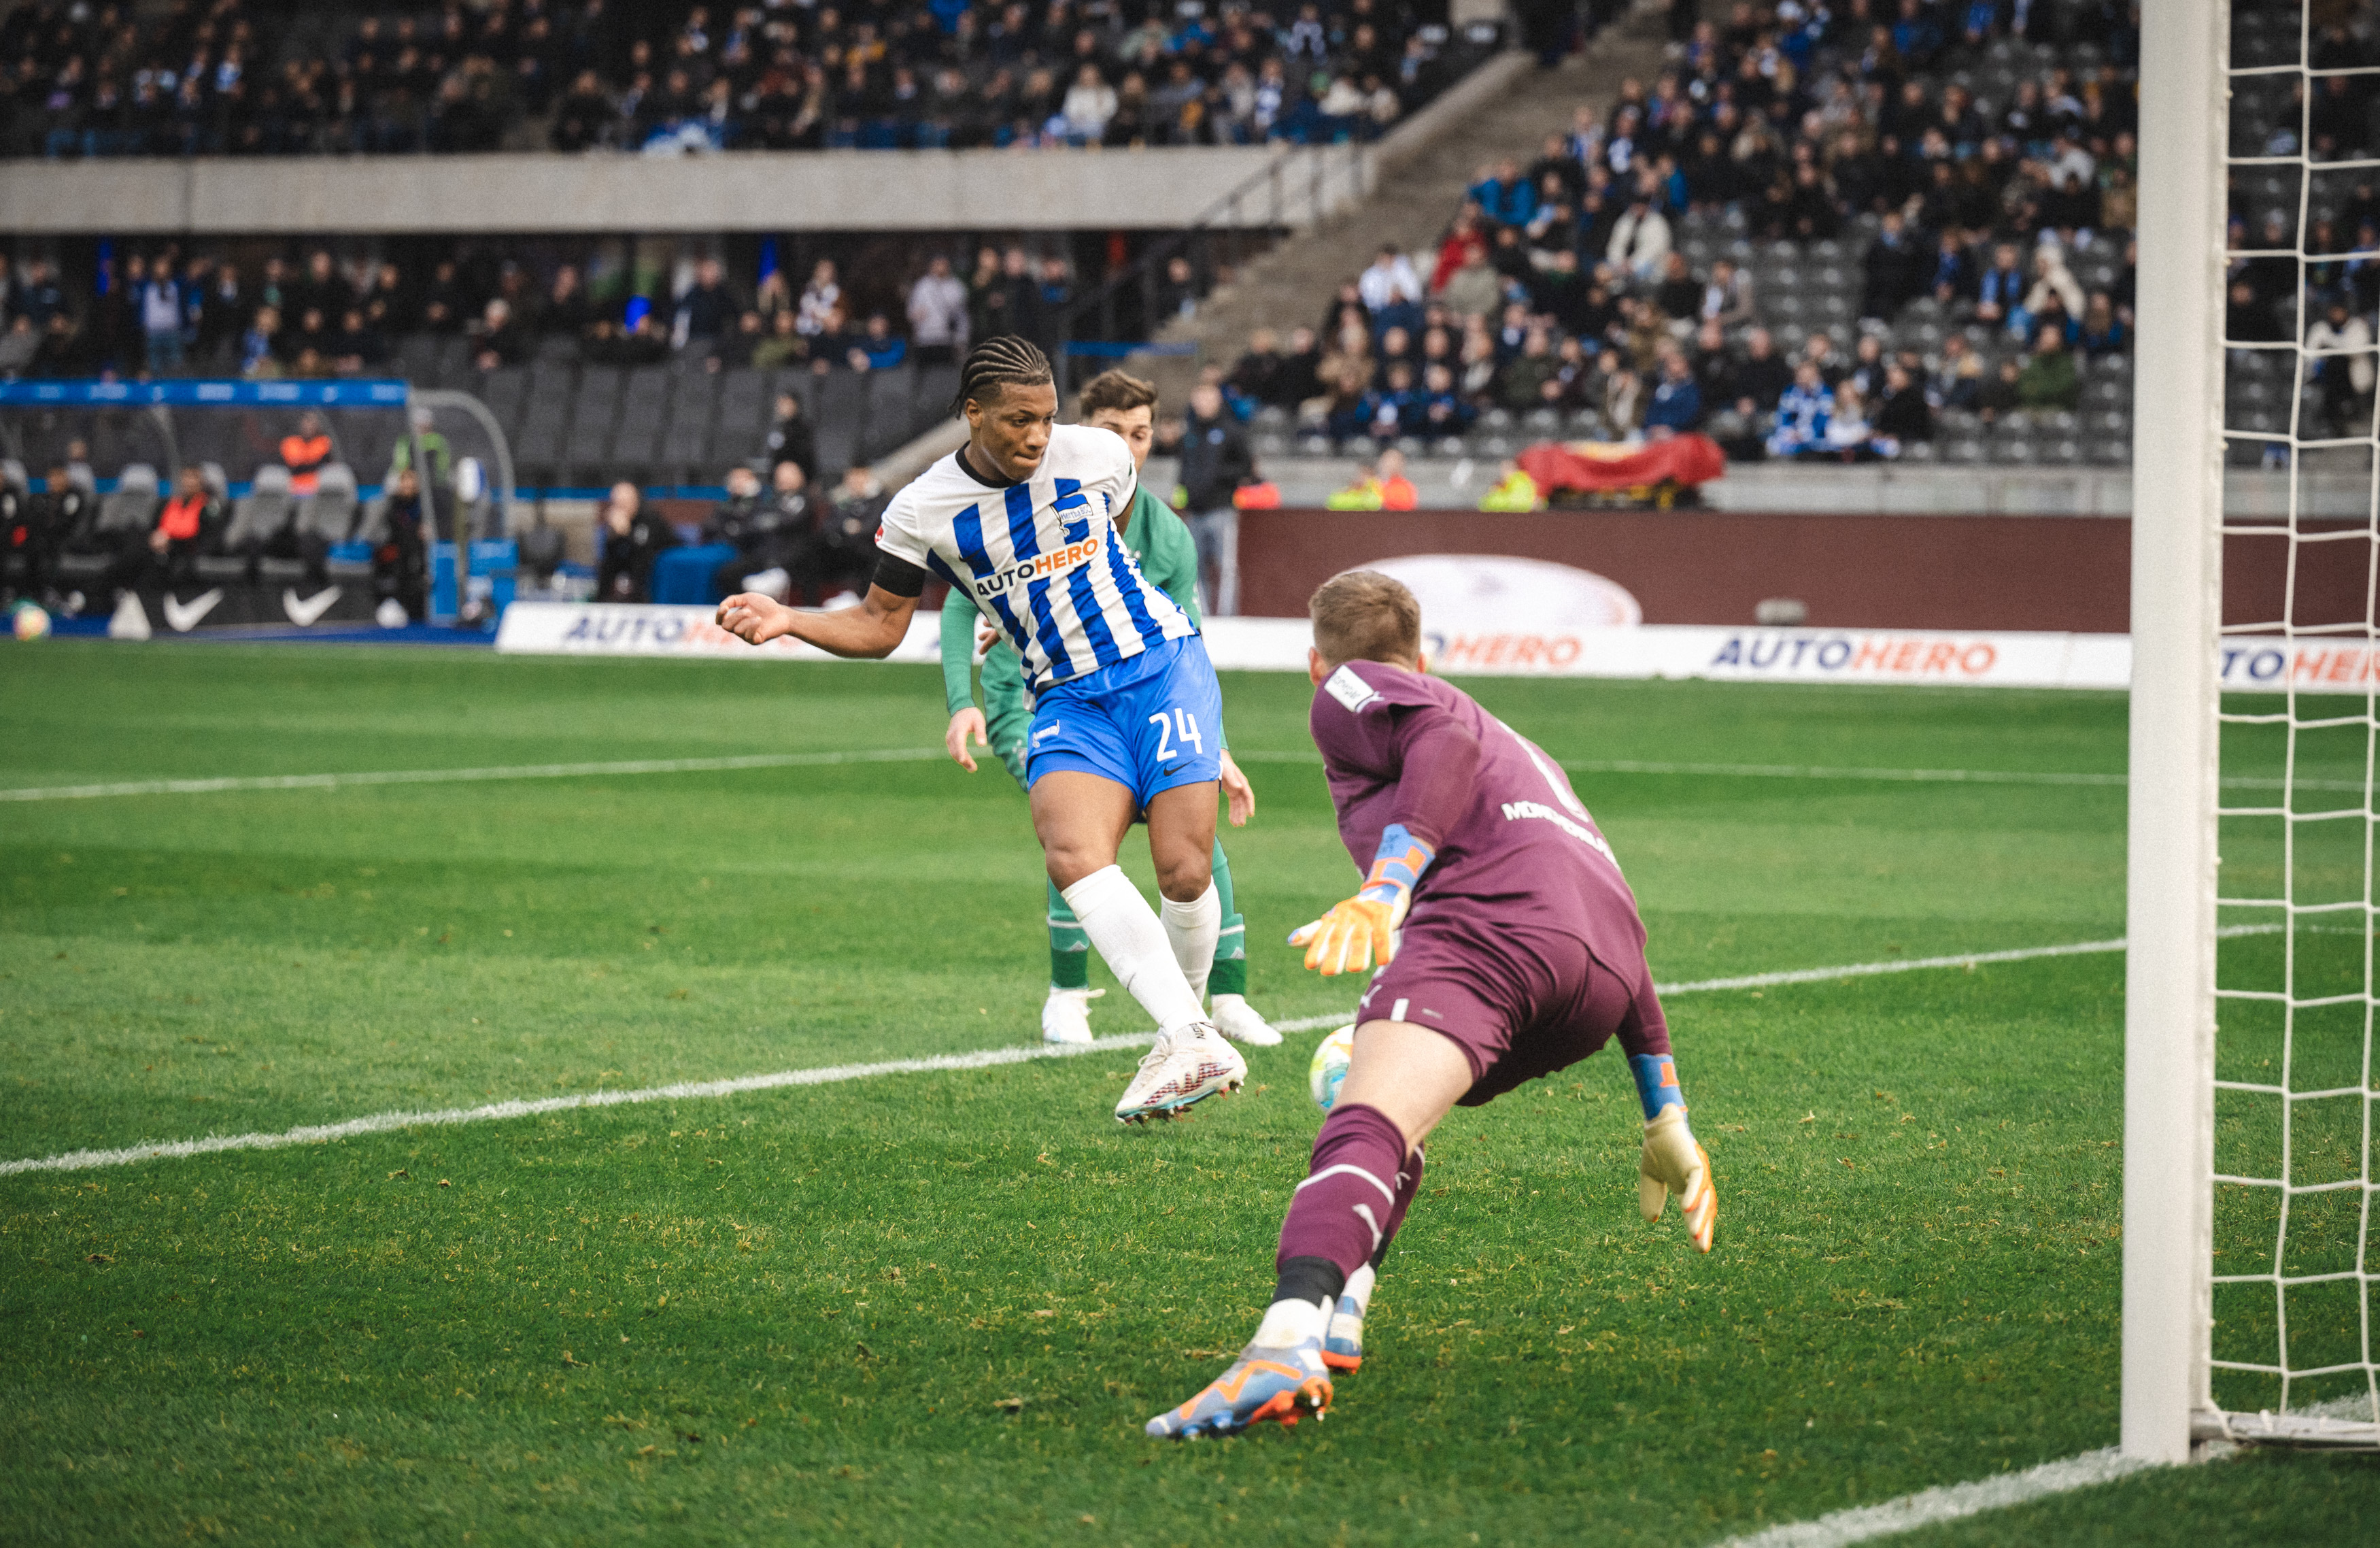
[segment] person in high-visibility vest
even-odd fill
[[[1479,508],[1484,511],[1528,512],[1538,509],[1540,502],[1539,491],[1531,476],[1514,465],[1507,463],[1503,476],[1481,499]]]

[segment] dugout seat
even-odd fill
[[[197,563],[200,579],[210,580],[235,580],[244,578],[247,567],[244,553],[251,547],[278,546],[284,536],[291,532],[298,512],[288,468],[279,464],[267,464],[256,469],[249,494],[235,500],[232,518],[224,535],[222,554],[201,556]]]
[[[119,473],[116,490],[101,497],[96,530],[115,531],[143,529],[153,518],[161,497],[158,474],[152,465],[136,462],[124,465]]]

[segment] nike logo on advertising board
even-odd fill
[[[176,632],[186,632],[198,625],[222,600],[224,593],[220,587],[209,591],[185,603],[177,602],[169,592],[162,600],[168,627]]]
[[[337,601],[341,593],[338,586],[327,587],[312,597],[301,600],[293,589],[285,589],[283,603],[285,613],[291,622],[300,628],[311,627]]]

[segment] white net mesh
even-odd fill
[[[2380,761],[2379,478],[2375,478],[2374,325],[2380,308],[2380,19],[2373,5],[2233,4],[2226,362],[2222,762],[2211,1384],[2217,1408],[2380,1426],[2380,1365],[2375,1365],[2374,1113],[2374,761]]]

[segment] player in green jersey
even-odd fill
[[[1000,758],[1021,787],[1026,785],[1026,740],[1030,722],[1017,651],[955,591],[941,610],[941,656],[950,721],[945,741],[952,757],[971,774],[978,769],[968,743],[988,748]],[[1210,976],[1192,988],[1212,992],[1210,1021],[1227,1038],[1250,1045],[1276,1045],[1281,1037],[1246,1000],[1245,923],[1235,909],[1230,868],[1219,840],[1212,853],[1213,874],[1221,907],[1221,927]],[[1198,621],[1196,550],[1183,519],[1142,486],[1115,526],[1146,578]],[[1051,969],[1041,1021],[1045,1042],[1069,1043],[1089,1042],[1088,1002],[1102,993],[1087,987],[1088,939],[1054,884],[1047,895]],[[1090,381],[1081,394],[1080,421],[1111,430],[1124,439],[1139,463],[1145,463],[1152,440],[1158,394],[1151,384],[1113,369]],[[1225,750],[1220,776],[1232,825],[1245,825],[1255,806],[1252,787]],[[981,662],[982,708],[975,703],[973,665]]]

